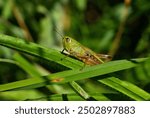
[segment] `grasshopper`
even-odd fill
[[[110,55],[100,54],[95,53],[95,52],[88,48],[84,46],[78,42],[74,39],[68,36],[64,36],[62,40],[64,49],[61,51],[63,52],[65,51],[69,53],[69,55],[70,55],[84,62],[84,64],[91,65],[95,65],[103,63],[107,61],[111,60],[111,56]]]

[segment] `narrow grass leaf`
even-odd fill
[[[90,98],[90,97],[86,91],[75,82],[73,81],[71,82],[69,82],[72,87],[78,92],[76,93],[80,93],[78,94],[85,99],[85,100],[89,98]]]
[[[84,64],[83,63],[75,59],[73,59],[69,57],[65,58],[66,56],[62,54],[58,51],[50,48],[45,48],[37,44],[30,42],[25,41],[22,39],[16,38],[9,36],[1,34],[0,35],[0,45],[4,45],[3,46],[11,48],[22,52],[27,53],[34,56],[37,56],[44,59],[51,61],[53,61],[60,64],[72,69],[77,68],[82,68],[80,67]]]
[[[135,100],[150,100],[150,94],[140,88],[133,84],[129,82],[121,80],[117,78],[113,77],[108,77],[110,78],[101,79],[103,80],[97,80],[100,82],[120,92],[126,95]]]
[[[39,72],[26,60],[19,54],[17,52],[13,57],[19,64],[20,67],[30,75],[33,77],[40,78],[41,78],[41,76]]]
[[[14,89],[19,89],[32,88],[44,86],[50,84],[61,84],[74,81],[93,77],[108,74],[114,72],[115,72],[127,69],[132,68],[138,65],[146,60],[146,58],[142,58],[140,59],[134,59],[135,62],[130,61],[126,60],[113,61],[99,65],[88,67],[87,67],[82,70],[77,69],[71,70],[69,70],[52,74],[49,75],[44,77],[45,79],[38,80],[34,78],[23,80],[18,81],[1,85],[0,86],[0,91],[4,91]]]

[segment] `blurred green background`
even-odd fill
[[[113,56],[113,60],[127,59],[143,57],[148,57],[150,54],[150,4],[149,0],[0,0],[0,33],[20,38],[37,43],[43,46],[53,48],[60,51],[63,49],[62,44],[62,39],[61,35],[65,36],[66,35],[72,37],[85,46],[89,48],[98,53],[109,54]],[[23,79],[28,78],[29,75],[27,74],[17,66],[13,64],[0,62],[0,84],[6,83]],[[145,90],[150,92],[150,75],[145,75],[144,69],[139,68],[135,69],[131,69],[116,75],[122,77],[122,79],[132,82],[139,86]],[[13,100],[24,99],[23,95],[29,98],[42,95],[44,90],[42,92],[31,90],[23,91],[19,93],[14,92],[2,93],[0,95],[4,98],[0,98],[2,100]],[[49,67],[48,62],[41,60],[37,60],[27,56],[28,61],[33,62],[40,65],[45,73],[55,72],[59,71],[58,66]],[[0,46],[0,58],[4,58],[11,59],[15,51],[2,46]],[[67,85],[61,88],[54,86],[55,90],[51,93],[65,93],[66,91]],[[92,88],[91,84],[87,87],[88,89]],[[21,98],[18,98],[18,94],[22,96]],[[147,64],[147,69],[149,66]]]

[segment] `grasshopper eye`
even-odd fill
[[[66,38],[66,42],[71,43],[71,39],[67,37]]]

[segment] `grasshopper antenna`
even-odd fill
[[[59,32],[58,28],[54,28],[54,29],[57,33],[57,35],[58,33],[60,37],[63,38],[64,37],[60,31]]]
[[[59,31],[57,27],[54,28],[54,29],[59,36],[63,39],[64,37],[60,31],[60,29]],[[63,46],[63,51],[62,49],[61,53],[64,53],[65,50]],[[61,60],[63,60],[62,58]]]

